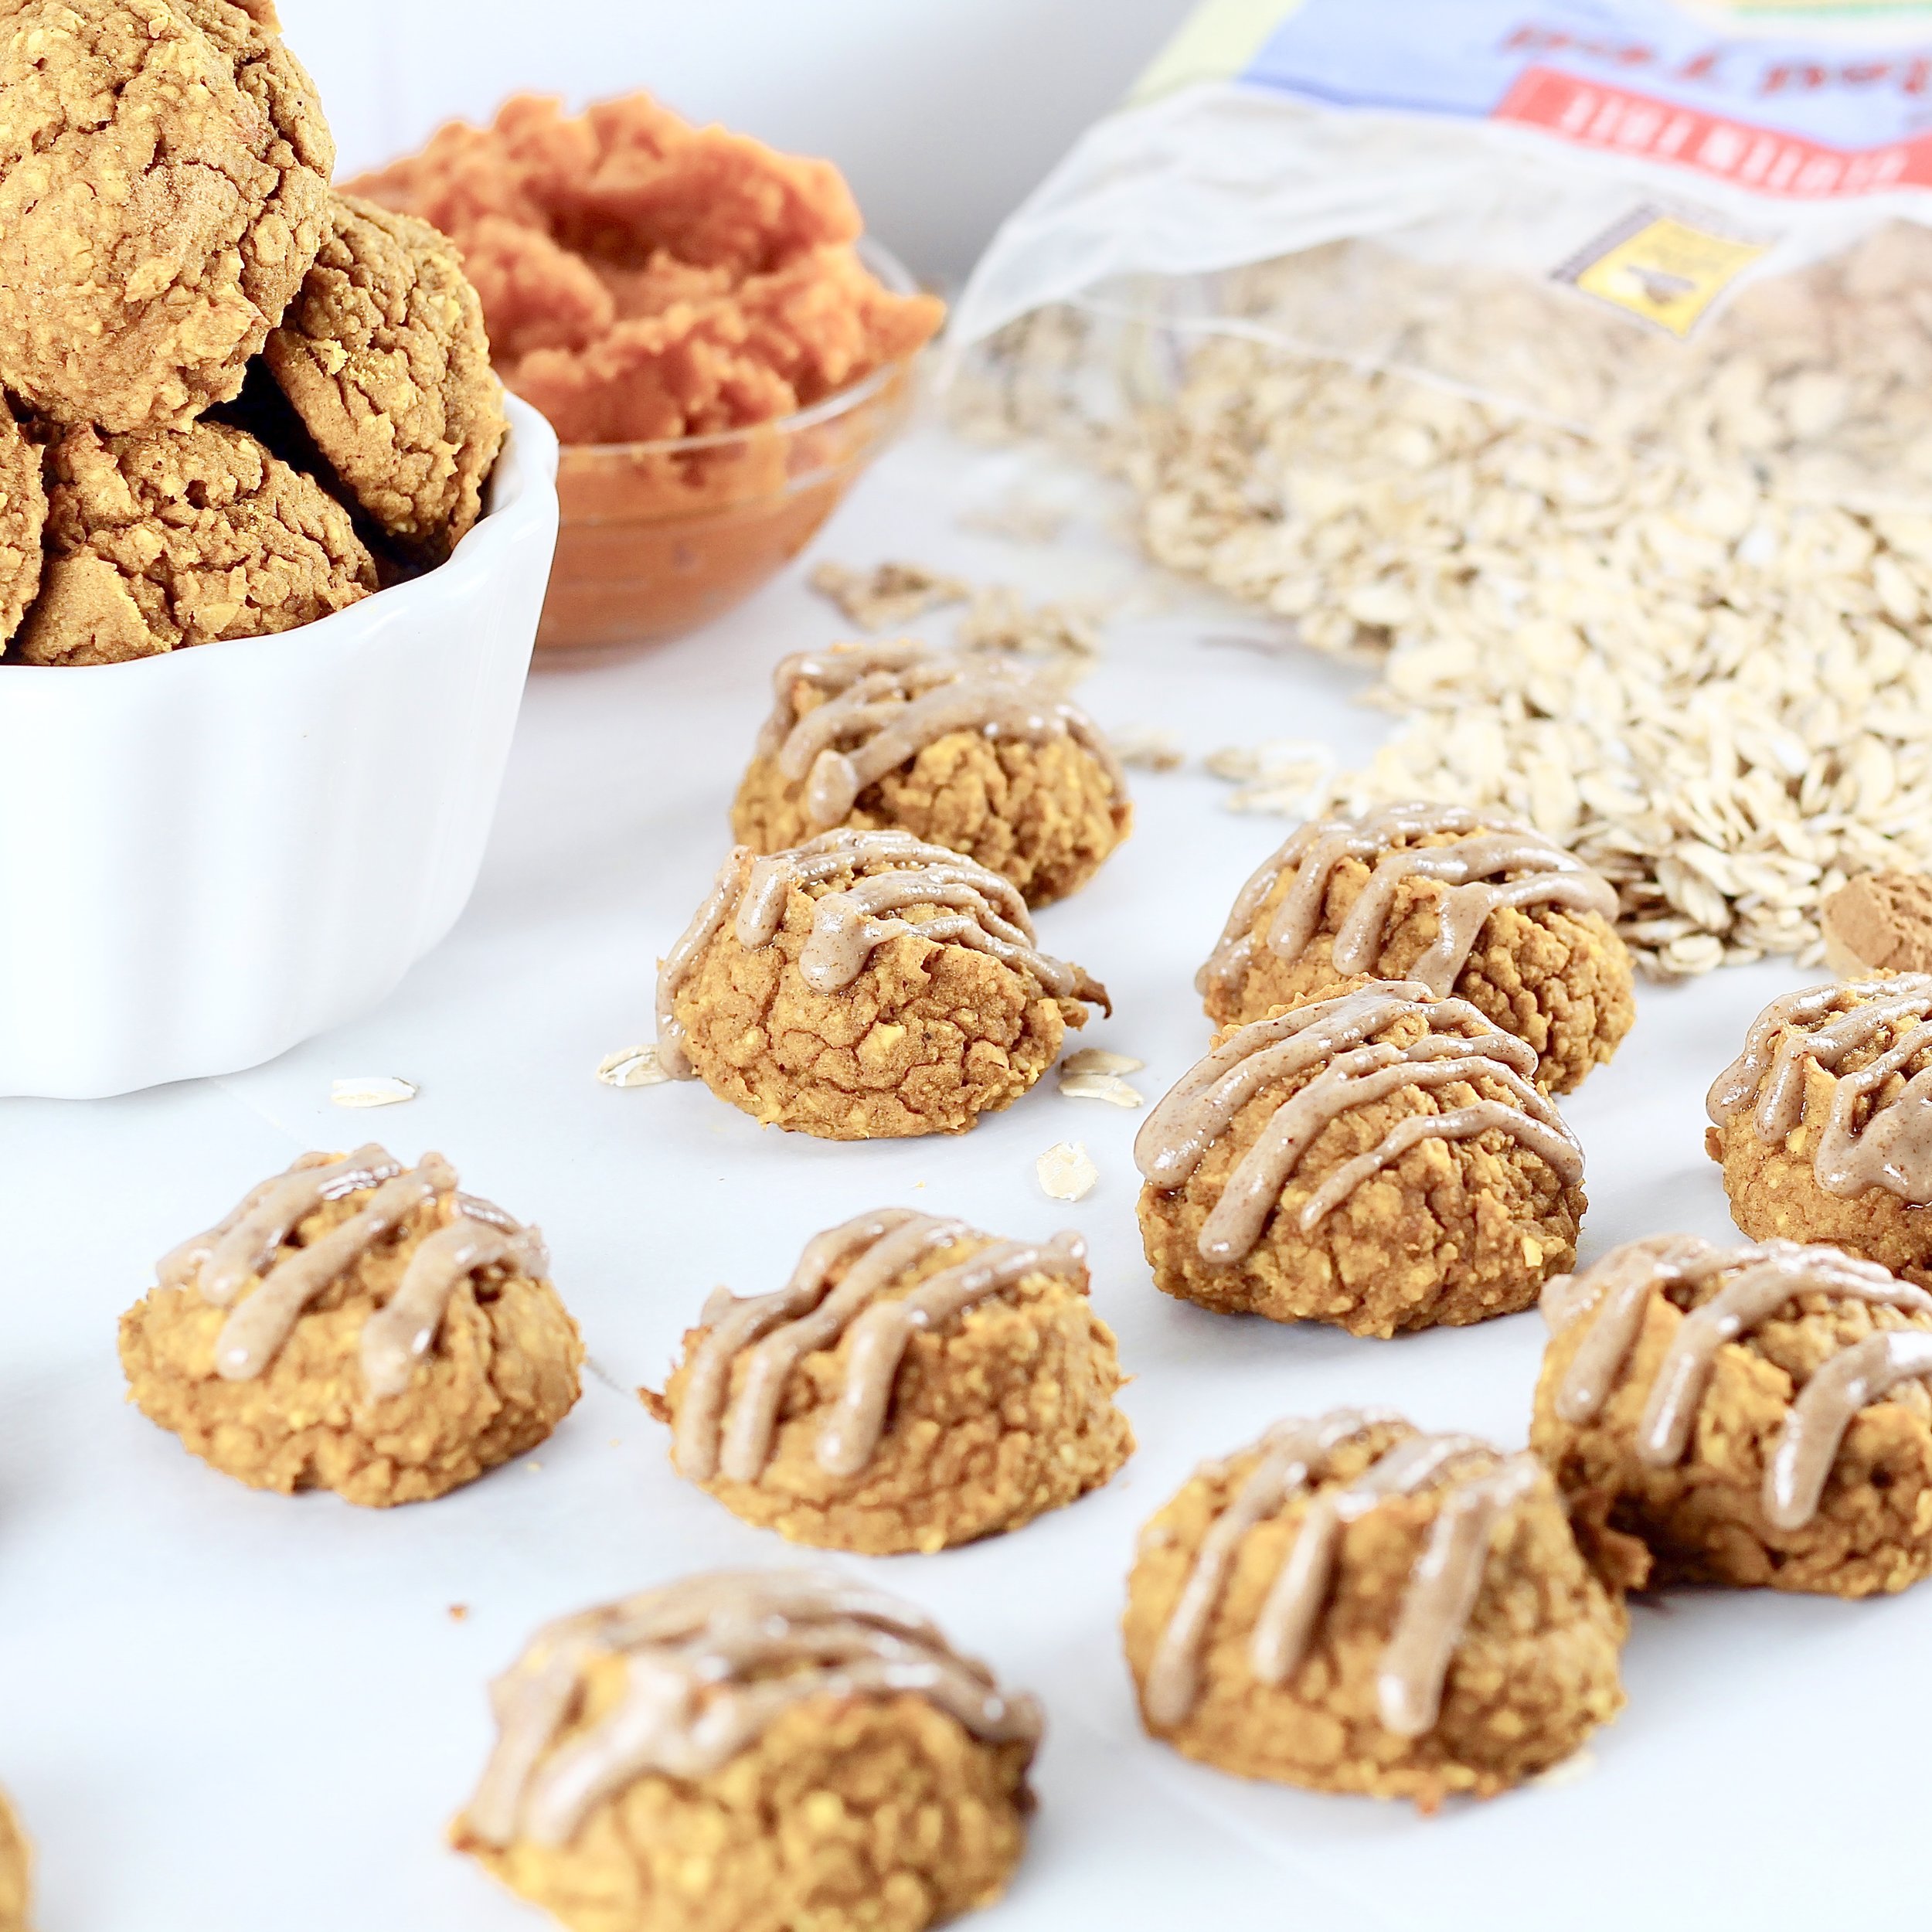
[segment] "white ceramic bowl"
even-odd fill
[[[490,828],[543,600],[557,529],[556,439],[536,411],[509,398],[510,430],[481,519],[442,566],[299,630],[104,667],[0,666],[0,1095],[90,1098],[253,1065],[374,1006],[447,931],[471,893]]]

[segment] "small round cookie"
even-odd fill
[[[1084,1242],[1071,1233],[1039,1244],[996,1239],[955,1221],[899,1208],[859,1216],[810,1241],[789,1282],[776,1293],[739,1299],[719,1289],[708,1304],[662,1397],[641,1391],[651,1412],[673,1429],[673,1465],[740,1517],[798,1543],[873,1555],[937,1549],[1014,1529],[1106,1483],[1133,1450],[1131,1429],[1112,1400],[1121,1383],[1113,1334],[1090,1309]]]
[[[1132,815],[1123,769],[1104,736],[1086,715],[1005,663],[940,653],[914,641],[848,644],[785,657],[774,672],[774,705],[732,808],[733,837],[759,853],[777,852],[835,827],[899,829],[967,856],[1009,877],[1034,908],[1077,891],[1130,831]]]
[[[1321,995],[1356,975],[1418,981],[1438,995],[1454,992],[1537,1051],[1539,1083],[1552,1092],[1567,1092],[1612,1055],[1634,1020],[1631,960],[1613,925],[1618,905],[1614,888],[1570,854],[1521,824],[1458,807],[1417,803],[1392,805],[1359,819],[1338,818],[1306,823],[1253,874],[1238,896],[1220,940],[1196,978],[1209,1017],[1218,1024],[1254,1019],[1277,1007]]]
[[[276,634],[306,624],[357,601],[377,588],[374,565],[344,508],[240,428],[204,420],[182,430],[110,437],[84,427],[59,437],[49,447],[46,560],[39,596],[27,612],[10,654],[33,665],[94,665],[134,659],[216,641]]]
[[[1855,1597],[1903,1589],[1932,1570],[1932,1294],[1834,1248],[1781,1241],[1720,1247],[1692,1236],[1661,1236],[1623,1245],[1579,1276],[1552,1281],[1543,1301],[1551,1334],[1536,1391],[1531,1442],[1556,1475],[1585,1536],[1602,1529],[1641,1539],[1651,1556],[1655,1583],[1715,1583]]]
[[[27,1932],[32,1859],[30,1847],[4,1794],[0,1792],[0,1932]]]
[[[674,1078],[701,1077],[714,1093],[765,1123],[838,1140],[962,1132],[1029,1090],[1058,1057],[1066,1029],[1084,1025],[1083,1001],[1107,1006],[1106,991],[1079,968],[1040,953],[1020,893],[1002,875],[901,832],[838,830],[762,859],[736,847],[692,924],[660,966],[657,1002],[658,1065]]]
[[[1474,1322],[1531,1306],[1547,1277],[1571,1265],[1584,1208],[1582,1151],[1547,1096],[1533,1084],[1535,1051],[1459,998],[1438,998],[1416,981],[1357,981],[1350,990],[1233,1028],[1151,1112],[1134,1143],[1144,1185],[1138,1206],[1145,1253],[1162,1291],[1221,1311],[1259,1313],[1276,1321],[1321,1320],[1367,1336]]]
[[[1032,1798],[1026,1778],[1043,1724],[1032,1698],[1002,1695],[985,1667],[956,1653],[922,1614],[859,1581],[818,1572],[779,1570],[700,1575],[547,1625],[492,1689],[499,1733],[493,1757],[451,1838],[509,1889],[579,1932],[914,1932],[997,1899],[1022,1854]]]
[[[1932,975],[1898,973],[1815,987],[1775,999],[1751,1025],[1742,1052],[1709,1090],[1706,1151],[1721,1165],[1735,1223],[1750,1238],[1832,1243],[1915,1281],[1932,1284]]]
[[[177,425],[240,390],[245,367],[296,292],[322,238],[335,150],[310,78],[283,46],[266,0],[13,0],[0,24],[0,382],[40,414],[57,422],[123,432]]]
[[[39,590],[43,569],[43,536],[47,509],[39,449],[29,441],[3,403],[0,403],[0,653],[4,651]]]
[[[365,512],[406,556],[422,564],[440,563],[479,517],[482,488],[507,429],[500,383],[492,369],[481,304],[453,245],[427,223],[336,193],[319,256],[264,351],[267,366],[320,453]]]
[[[182,1243],[158,1265],[159,1285],[121,1318],[120,1355],[137,1406],[212,1466],[260,1489],[331,1488],[356,1504],[382,1506],[437,1498],[543,1442],[577,1400],[583,1352],[576,1326],[550,1285],[541,1236],[491,1203],[459,1190],[456,1173],[434,1153],[412,1169],[372,1144],[346,1155],[309,1155],[255,1189],[216,1226]]]
[[[1547,1471],[1528,1452],[1507,1456],[1469,1436],[1425,1434],[1386,1411],[1338,1410],[1313,1421],[1286,1421],[1229,1460],[1206,1463],[1143,1530],[1129,1582],[1124,1640],[1146,1729],[1187,1755],[1233,1773],[1322,1790],[1409,1798],[1427,1811],[1451,1792],[1492,1795],[1563,1760],[1623,1705],[1617,1665],[1628,1623],[1621,1601],[1584,1561]]]

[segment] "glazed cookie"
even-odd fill
[[[550,1285],[541,1237],[492,1204],[458,1190],[456,1172],[433,1153],[411,1169],[373,1144],[347,1155],[310,1155],[251,1192],[223,1222],[172,1250],[158,1265],[159,1284],[122,1318],[119,1350],[135,1403],[209,1464],[252,1486],[288,1493],[311,1486],[334,1489],[352,1502],[379,1506],[436,1498],[543,1442],[577,1399],[583,1351],[576,1327]]]
[[[711,1298],[662,1398],[642,1392],[653,1413],[672,1427],[674,1465],[741,1517],[800,1543],[872,1554],[937,1549],[1019,1526],[1107,1481],[1132,1451],[1131,1429],[1112,1400],[1121,1383],[1113,1335],[1090,1308],[1084,1243],[1070,1233],[1040,1244],[995,1239],[963,1223],[900,1208],[859,1216],[809,1242],[788,1284],[776,1293],[739,1300],[721,1289]]]
[[[1093,721],[1005,663],[950,655],[907,641],[842,645],[785,657],[774,672],[775,704],[732,809],[733,836],[758,852],[775,852],[832,828],[898,828],[976,860],[1010,879],[1033,907],[1069,895],[1084,884],[1131,828],[1131,811],[1123,769]]]
[[[1569,1091],[1613,1053],[1634,1019],[1631,961],[1612,923],[1618,910],[1615,889],[1578,859],[1526,826],[1452,806],[1407,803],[1361,818],[1306,823],[1247,881],[1196,985],[1216,1024],[1253,1019],[1277,1007],[1324,995],[1356,975],[1416,980],[1439,996],[1454,992],[1537,1052],[1539,1083],[1553,1092]]]
[[[1693,1236],[1663,1236],[1625,1244],[1580,1275],[1551,1281],[1543,1304],[1552,1332],[1536,1393],[1532,1441],[1569,1497],[1582,1534],[1602,1529],[1640,1538],[1654,1559],[1653,1581],[1727,1583],[1855,1597],[1904,1588],[1932,1570],[1932,1294],[1834,1248],[1781,1241],[1720,1248]]]
[[[713,1092],[765,1123],[838,1140],[963,1131],[1029,1089],[1058,1057],[1066,1028],[1084,1025],[1083,1001],[1107,1006],[1106,991],[1080,969],[1040,953],[1019,890],[1000,874],[903,832],[841,829],[763,859],[736,848],[691,926],[661,965],[658,985],[658,1063],[673,1078],[702,1077]]]
[[[4,1794],[0,1794],[0,1932],[27,1932],[30,1894],[31,1851]]]
[[[1814,988],[1774,1000],[1751,1025],[1742,1052],[1709,1090],[1706,1150],[1721,1165],[1736,1223],[1750,1238],[1830,1242],[1917,1281],[1932,1280],[1932,975],[1901,973]]]
[[[984,1666],[957,1655],[920,1613],[853,1579],[784,1570],[696,1576],[547,1626],[492,1689],[499,1739],[480,1785],[451,1835],[506,1886],[580,1932],[914,1932],[998,1898],[1022,1853],[1040,1713],[1031,1697],[1003,1696]]]
[[[1473,1322],[1531,1306],[1546,1277],[1571,1264],[1584,1208],[1582,1151],[1549,1099],[1532,1083],[1536,1053],[1460,998],[1439,998],[1415,981],[1372,982],[1232,1029],[1151,1112],[1134,1144],[1144,1185],[1138,1210],[1146,1257],[1162,1291],[1219,1311],[1330,1322],[1362,1335]]]
[[[1506,1456],[1469,1436],[1425,1434],[1387,1412],[1338,1410],[1314,1421],[1287,1421],[1228,1461],[1206,1464],[1143,1530],[1128,1587],[1124,1642],[1147,1729],[1185,1754],[1233,1773],[1324,1790],[1407,1798],[1428,1810],[1451,1792],[1492,1795],[1566,1758],[1622,1706],[1617,1660],[1628,1625],[1621,1602],[1583,1560],[1548,1472],[1528,1453]]]

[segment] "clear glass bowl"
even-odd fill
[[[699,628],[742,602],[804,549],[862,471],[904,422],[913,396],[913,358],[883,366],[861,382],[803,410],[739,430],[685,438],[563,447],[557,481],[561,516],[555,561],[536,642],[539,651],[592,649],[668,640]],[[914,293],[917,284],[893,257],[868,239],[859,244],[866,265],[895,293]]]

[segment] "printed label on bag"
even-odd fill
[[[1305,0],[1272,32],[1240,77],[1332,104],[1495,119],[1536,128],[1572,142],[1680,165],[1766,194],[1798,199],[1851,196],[1902,187],[1932,187],[1932,43],[1888,46],[1736,36],[1654,0]]]
[[[1554,278],[1653,325],[1680,338],[1688,337],[1724,289],[1746,268],[1767,253],[1772,243],[1725,233],[1716,224],[1645,205],[1590,244],[1556,270]]]

